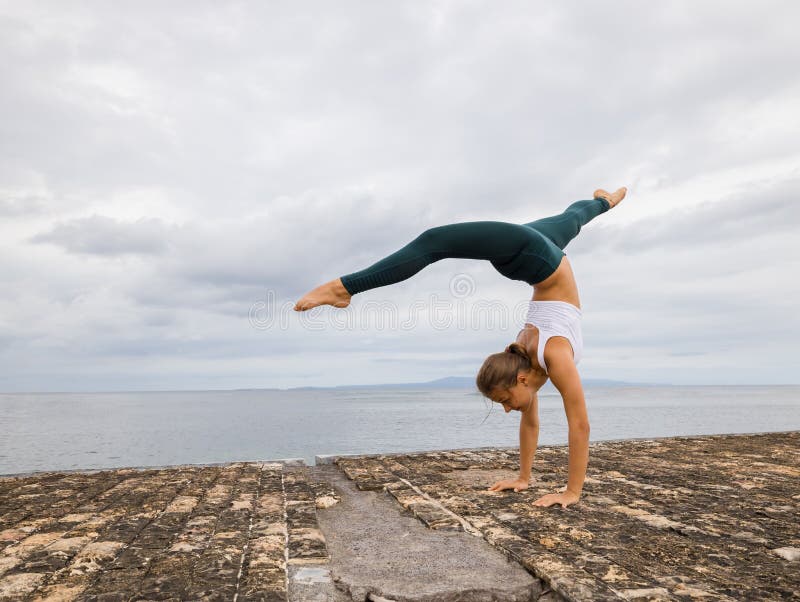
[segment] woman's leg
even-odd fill
[[[600,198],[589,200],[582,200],[572,203],[563,213],[524,224],[525,225],[536,230],[548,238],[559,248],[563,250],[572,239],[579,233],[582,226],[586,224],[594,218],[610,209],[610,204],[606,199]]]
[[[352,295],[368,290],[406,280],[430,264],[445,258],[464,258],[489,260],[498,272],[511,279],[524,281],[532,285],[545,279],[556,270],[564,254],[548,239],[537,231],[524,225],[495,221],[479,221],[452,224],[430,228],[402,248],[365,269],[342,276],[312,290],[296,303],[295,310],[302,311],[325,304],[341,307],[348,307]]]
[[[541,237],[518,224],[496,221],[476,221],[434,227],[427,230],[402,248],[367,268],[341,277],[341,281],[350,295],[408,279],[428,265],[444,258],[463,258],[488,260],[495,264],[503,265],[531,247],[532,242]]]
[[[346,307],[354,294],[408,279],[428,265],[447,257],[489,260],[498,272],[507,277],[534,285],[550,276],[557,268],[564,254],[563,249],[590,220],[614,206],[625,196],[626,189],[622,188],[611,194],[598,189],[592,201],[576,201],[560,215],[542,219],[522,225],[495,221],[466,222],[430,228],[401,249],[365,269],[335,279],[312,290],[295,304],[295,310],[303,311],[322,304]]]

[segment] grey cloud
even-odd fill
[[[168,232],[164,223],[155,218],[141,219],[131,223],[126,223],[104,216],[94,215],[90,217],[78,219],[56,225],[50,231],[33,236],[30,241],[34,243],[48,243],[57,245],[72,253],[107,256],[130,254],[160,255],[166,251],[168,239]]]
[[[773,186],[761,187],[722,201],[700,204],[690,210],[683,210],[661,217],[647,219],[627,228],[625,235],[618,235],[618,248],[624,252],[632,252],[643,248],[684,246],[689,242],[696,247],[729,243],[736,245],[732,252],[742,252],[749,242],[765,236],[772,236],[789,232],[797,232],[800,228],[800,215],[797,211],[797,190],[800,180],[791,180],[786,182],[781,182],[779,187]]]
[[[98,341],[89,348],[79,350],[87,360],[93,357],[104,358],[113,357],[117,358],[134,357],[171,357],[225,359],[250,357],[255,358],[264,358],[289,353],[289,349],[278,349],[269,346],[258,340],[249,341],[211,337],[205,337],[201,340],[193,340],[187,337],[165,338],[162,333],[156,331],[150,336],[113,339]]]
[[[40,214],[45,211],[47,204],[42,198],[31,195],[24,195],[20,196],[13,196],[4,198],[0,197],[0,216],[11,217],[27,216]]]
[[[208,289],[218,300],[241,301],[268,291],[291,297],[302,294],[323,282],[370,265],[412,240],[424,226],[418,218],[405,216],[402,207],[378,207],[380,200],[369,194],[355,193],[337,199],[292,198],[293,204],[268,210],[267,214],[241,218],[218,223],[211,221],[194,221],[169,230],[170,252],[161,265],[158,286],[137,286],[137,298],[158,304],[158,295],[174,286],[176,291],[186,285]],[[330,215],[329,203],[338,203],[337,215]]]
[[[784,181],[753,185],[747,190],[718,201],[711,202],[706,199],[697,199],[696,205],[618,226],[612,226],[592,222],[568,248],[568,252],[584,253],[588,250],[600,248],[631,254],[660,249],[689,248],[718,247],[723,244],[731,244],[731,254],[743,253],[749,244],[756,250],[762,237],[794,236],[800,229],[800,213],[796,209],[799,178]],[[629,202],[649,202],[646,197],[638,196]],[[793,252],[800,257],[800,244],[794,246]]]
[[[5,113],[24,116],[7,124],[17,155],[49,174],[55,186],[89,186],[98,190],[158,183],[193,190],[210,211],[234,189],[241,205],[300,188],[357,179],[362,170],[401,182],[424,174],[428,193],[447,197],[445,205],[478,210],[487,199],[522,205],[532,178],[547,197],[559,198],[560,181],[575,179],[572,166],[588,164],[601,152],[623,157],[650,158],[657,146],[672,146],[666,177],[680,178],[705,170],[733,151],[723,148],[712,153],[699,125],[730,99],[750,101],[791,89],[798,50],[794,38],[783,35],[773,15],[796,13],[791,3],[776,3],[755,17],[750,10],[725,8],[725,27],[719,27],[719,10],[694,11],[697,24],[678,19],[668,10],[654,19],[648,7],[629,3],[624,24],[599,5],[579,18],[566,6],[542,10],[525,3],[506,5],[506,11],[485,11],[478,7],[365,8],[356,2],[326,14],[323,5],[304,11],[251,7],[246,11],[200,3],[189,18],[180,4],[158,9],[130,6],[122,11],[94,3],[75,10],[64,33],[56,26],[59,15],[21,14],[4,37],[8,56],[25,62],[26,70],[7,69]],[[25,30],[46,17],[52,24],[33,35]],[[84,131],[103,131],[91,144],[82,143]],[[615,139],[626,137],[627,150],[615,148]],[[382,29],[389,22],[395,35],[387,37]],[[418,162],[438,167],[420,172]],[[699,145],[694,153],[685,152],[688,144]],[[360,17],[347,16],[347,6]],[[770,38],[770,44],[749,43]]]

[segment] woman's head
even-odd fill
[[[503,352],[492,354],[486,358],[476,377],[476,385],[481,394],[495,402],[501,403],[507,412],[513,410],[523,410],[530,402],[529,396],[531,387],[532,367],[531,359],[522,345],[516,342],[507,346]]]

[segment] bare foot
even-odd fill
[[[301,298],[294,306],[294,311],[304,311],[320,305],[330,305],[341,308],[347,307],[350,303],[351,296],[342,283],[340,277],[314,289]]]
[[[627,192],[627,187],[622,187],[617,190],[613,193],[610,193],[602,189],[597,189],[594,193],[594,198],[602,198],[608,201],[611,208],[618,204],[625,196]]]

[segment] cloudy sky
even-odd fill
[[[486,355],[501,350],[522,326],[530,286],[503,278],[487,261],[444,259],[404,282],[357,295],[348,309],[319,308],[301,315],[290,310],[297,298],[318,284],[368,266],[434,225],[473,220],[529,221],[556,213],[599,187],[629,186],[629,196],[619,207],[593,221],[567,249],[580,288],[585,346],[580,368],[583,377],[684,384],[797,383],[800,281],[800,46],[796,33],[800,10],[795,2],[403,2],[220,3],[216,2],[2,2],[0,16],[0,391],[203,389],[410,382],[475,374]]]

